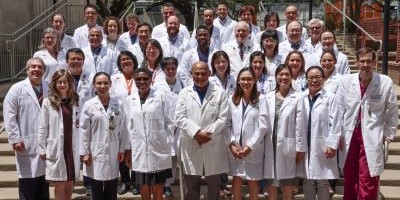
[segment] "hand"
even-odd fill
[[[123,162],[124,161],[125,153],[123,153],[119,152],[118,155],[118,160],[119,162]]]
[[[338,149],[342,151],[344,150],[344,141],[343,137],[340,137],[339,142]]]
[[[199,130],[195,135],[195,137],[194,137],[197,141],[199,145],[201,145],[210,141],[211,139],[211,138],[208,132]]]
[[[247,145],[242,149],[242,150],[238,152],[239,154],[239,156],[240,154],[242,158],[246,157],[250,154],[251,150]]]
[[[82,159],[82,160],[85,165],[90,166],[92,162],[91,155],[89,154],[85,155],[84,155]]]
[[[240,145],[233,143],[232,142],[229,146],[231,151],[233,155],[236,159],[242,159],[241,155],[238,153],[243,150],[242,149],[240,146]]]
[[[296,152],[296,164],[299,164],[303,159],[305,155],[305,152]]]
[[[130,170],[131,168],[132,160],[131,151],[126,151],[125,154],[125,166],[127,166]]]
[[[326,147],[325,154],[326,154],[326,158],[331,158],[335,157],[336,153],[336,149],[333,149],[328,147],[327,149]]]
[[[39,154],[39,155],[42,160],[46,160],[46,154]]]
[[[23,142],[20,142],[12,144],[12,146],[13,150],[18,151],[16,152],[21,153],[26,150],[25,147],[24,143]]]

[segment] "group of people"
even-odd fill
[[[210,8],[203,10],[203,24],[198,26],[191,35],[185,26],[180,23],[173,5],[166,2],[161,9],[164,22],[153,28],[133,14],[126,15],[125,21],[129,31],[121,35],[121,25],[116,17],[107,17],[102,27],[96,24],[98,12],[95,5],[86,5],[84,9],[86,24],[76,29],[73,37],[64,34],[65,20],[61,14],[54,14],[51,28],[44,29],[41,47],[26,64],[27,78],[11,87],[4,101],[4,119],[9,141],[16,153],[16,157],[20,199],[49,199],[49,183],[54,186],[55,199],[71,199],[74,182],[79,179],[82,163],[84,184],[91,199],[117,199],[117,194],[123,194],[132,188],[134,194],[140,194],[143,200],[158,199],[172,195],[170,185],[175,181],[178,165],[183,176],[186,200],[200,199],[201,177],[205,177],[209,199],[219,199],[221,194],[232,194],[234,199],[243,199],[242,183],[247,182],[250,199],[258,199],[259,189],[267,188],[268,199],[278,199],[278,189],[281,187],[283,199],[291,199],[301,179],[306,199],[328,199],[342,170],[344,177],[344,199],[377,199],[380,176],[383,171],[383,143],[393,139],[397,129],[397,101],[391,78],[375,73],[376,55],[371,48],[363,48],[357,51],[358,73],[350,74],[347,56],[337,50],[335,33],[325,29],[321,19],[310,19],[307,31],[297,19],[298,14],[296,6],[288,6],[285,11],[286,25],[279,26],[279,14],[272,12],[265,14],[263,31],[254,23],[255,9],[251,6],[241,6],[238,23],[230,18],[227,2],[219,2],[216,11]],[[232,178],[232,192],[226,187],[229,174]]]

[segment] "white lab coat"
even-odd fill
[[[47,98],[43,100],[43,101],[39,124],[38,135],[38,154],[46,154],[46,180],[55,181],[67,181],[67,172],[66,163],[64,157],[64,131],[63,116],[61,107],[56,109],[51,105],[50,100]],[[72,140],[73,158],[74,164],[75,180],[79,180],[80,167],[79,144],[79,135],[77,129],[73,128],[72,136]],[[72,122],[76,121],[76,106],[73,106],[72,113]],[[73,122],[72,126],[76,126]]]
[[[122,41],[118,39],[115,43],[110,42],[109,43],[105,37],[102,42],[103,45],[107,47],[107,56],[108,54],[110,58],[111,56],[111,61],[114,71],[117,67],[118,69],[116,62],[117,64],[117,58],[120,53],[120,51],[127,49],[128,49],[128,46],[125,46],[125,43]],[[113,73],[117,73],[115,70]]]
[[[292,79],[292,86],[296,91],[301,92],[307,89],[307,83],[306,79],[305,74],[303,74],[299,75],[296,79]]]
[[[327,148],[338,149],[338,146],[340,137],[340,133],[335,133],[334,126],[338,125],[337,121],[339,117],[337,110],[337,106],[334,100],[335,95],[324,90],[323,90],[319,92],[319,96],[315,102],[311,111],[311,124],[310,147],[309,149],[307,140],[308,136],[308,125],[310,109],[309,100],[309,92],[304,93],[301,98],[301,112],[302,123],[298,123],[298,132],[296,132],[296,151],[306,153],[298,168],[297,175],[309,179],[321,180],[328,179],[335,179],[339,177],[337,162],[337,157],[327,158],[325,152]]]
[[[92,161],[91,165],[88,166],[84,164],[83,170],[83,174],[93,179],[102,181],[115,179],[118,178],[119,168],[118,153],[124,153],[127,148],[127,137],[124,131],[122,131],[125,124],[125,113],[122,107],[114,97],[111,97],[107,111],[106,111],[99,98],[96,96],[84,104],[80,120],[80,155],[91,155]],[[115,125],[114,129],[110,130],[111,124]],[[114,118],[114,123],[109,123],[113,120]]]
[[[130,47],[131,46],[138,43],[139,42],[139,38],[137,36],[135,43],[133,44],[131,42],[130,35],[129,31],[127,32],[126,32],[120,35],[118,39],[117,43],[120,42],[121,42],[125,45],[122,45],[126,48],[122,50],[127,50],[129,46]]]
[[[236,78],[229,74],[227,78],[226,84],[224,85],[223,86],[219,79],[216,75],[209,77],[209,81],[212,82],[216,85],[222,88],[226,93],[229,96],[234,93],[236,86]]]
[[[275,72],[277,67],[281,64],[282,64],[282,58],[283,56],[279,54],[276,54],[274,58],[271,60],[270,60],[266,57],[265,56],[266,63],[265,61],[265,65],[267,68],[268,74],[273,77],[275,77]]]
[[[264,30],[265,31],[261,31],[256,34],[255,35],[253,38],[253,42],[259,45],[260,47],[260,42],[262,34],[266,31]],[[280,31],[276,30],[278,35],[278,41],[279,39],[278,43],[282,42],[284,40],[284,36],[283,35]]]
[[[348,62],[348,56],[338,51],[337,48],[334,48],[334,51],[337,61],[335,65],[335,71],[340,74],[343,75],[350,74],[350,68]],[[305,70],[312,66],[321,66],[320,62],[323,51],[321,47],[321,49],[315,53],[309,55],[306,59],[305,66]]]
[[[226,43],[230,42],[230,41],[235,39],[234,32],[234,27],[237,22],[234,20],[233,20],[228,16],[226,16],[225,20],[226,21],[222,23],[222,21],[218,17],[214,19],[213,23],[214,27],[219,29],[220,35],[221,46],[222,46]]]
[[[214,26],[213,25],[213,29],[211,35],[209,47],[212,49],[214,49],[219,50],[221,47],[221,38],[219,29]],[[196,34],[196,30],[197,29],[193,30],[192,35],[190,39],[189,49],[196,48],[197,48],[197,43],[198,45],[196,38],[195,39]]]
[[[314,46],[311,41],[311,38],[310,38],[306,40],[305,39],[305,43],[308,49],[308,53],[309,51],[310,53],[311,54],[315,53],[322,49],[322,46],[320,41],[318,41],[318,43]]]
[[[85,24],[75,29],[73,36],[74,39],[78,48],[84,48],[88,46],[90,46],[89,39],[88,41],[89,29],[90,29],[87,24]],[[103,39],[105,35],[103,31],[103,27],[96,24],[95,26],[102,32],[103,37]]]
[[[200,61],[198,56],[197,47],[196,47],[184,52],[184,53],[180,62],[179,61],[179,65],[178,69],[180,78],[185,86],[193,85],[193,80],[191,74],[192,65],[196,62]],[[211,64],[212,56],[215,52],[215,50],[210,48],[209,51],[208,60],[207,64],[211,72]]]
[[[39,123],[39,119],[41,107],[35,93],[30,81],[27,77],[26,79],[15,84],[10,88],[3,102],[4,127],[8,137],[8,141],[10,145],[20,142],[24,143],[26,150],[20,153],[16,153],[16,165],[18,178],[33,178],[45,175],[46,163],[39,156],[37,152],[38,142],[37,140],[38,136],[37,132]],[[47,96],[47,86],[43,86],[43,97]]]
[[[117,99],[122,106],[123,102],[128,95],[128,86],[127,86],[125,77],[121,71],[120,73],[112,75],[111,78],[112,83],[111,86],[110,91],[110,95]],[[131,95],[138,91],[137,90],[134,80],[132,80],[132,85],[130,89],[130,93]]]
[[[292,51],[294,51],[295,50],[291,47],[291,43],[287,40],[283,41],[284,42],[279,43],[279,49],[278,51],[281,56],[282,54],[282,59],[281,63],[285,63],[285,60],[288,54]],[[300,42],[300,46],[298,50],[299,51],[303,54],[304,59],[307,60],[307,57],[310,55],[309,48],[305,43],[304,40],[301,40]]]
[[[186,39],[183,33],[179,32],[176,40],[175,43],[172,44],[169,40],[168,35],[166,35],[163,37],[154,39],[158,40],[162,48],[163,52],[163,57],[173,57],[177,58],[179,64],[182,60],[183,55],[188,49],[189,51],[189,39]]]
[[[341,81],[342,75],[339,74],[334,71],[331,75],[327,80],[325,80],[323,88],[327,91],[331,93],[336,94],[337,89],[338,91],[339,82]]]
[[[228,105],[227,96],[223,89],[210,82],[202,104],[198,94],[193,88],[193,86],[189,86],[181,90],[177,101],[176,114],[176,125],[181,129],[180,140],[180,153],[183,165],[183,173],[190,175],[203,175],[208,176],[228,172],[229,170],[227,146],[223,132],[226,127],[227,118],[228,116]],[[211,133],[210,135],[211,139],[210,141],[200,146],[194,138],[195,134],[200,130],[204,130]]]
[[[247,40],[244,44],[244,53],[243,60],[241,60],[239,52],[240,52],[239,44],[238,44],[236,40],[233,40],[229,42],[224,44],[223,43],[221,50],[225,51],[228,55],[230,60],[231,74],[236,78],[238,74],[241,69],[245,67],[249,67],[250,63],[249,64],[250,54],[254,52],[256,48],[256,44],[249,40]]]
[[[60,45],[66,53],[69,49],[77,47],[77,45],[73,37],[68,35],[64,33],[63,38],[61,41],[61,45]]]
[[[132,170],[134,171],[147,173],[159,171],[172,168],[171,149],[173,139],[172,132],[171,133],[173,123],[172,116],[173,109],[168,101],[169,96],[164,92],[151,89],[150,93],[144,104],[141,104],[139,94],[137,93],[131,95],[125,99],[124,105],[124,109],[126,113],[126,126],[125,128],[129,138],[132,156]]]
[[[254,39],[256,35],[260,32],[260,27],[256,25],[252,24],[250,27],[251,31],[250,29],[249,39],[254,42],[255,41]]]
[[[59,51],[57,55],[57,59],[51,56],[51,55],[45,48],[44,50],[40,50],[34,53],[32,57],[38,57],[42,59],[46,67],[45,72],[42,79],[47,83],[45,84],[50,84],[53,75],[57,70],[62,69],[67,69],[66,60],[65,55],[66,57],[66,52],[63,50]]]
[[[299,107],[299,103],[300,93],[296,92],[295,90],[291,89],[283,102],[279,112],[278,127],[274,127],[276,99],[276,92],[275,90],[268,93],[260,98],[260,105],[267,108],[260,109],[260,134],[266,135],[264,149],[265,154],[264,167],[264,178],[269,179],[285,179],[294,178],[296,174],[296,165],[295,161],[296,149],[296,133],[297,125],[303,120],[299,115],[300,110]],[[273,146],[273,129],[277,129],[276,159],[276,163],[274,163]]]
[[[94,74],[98,72],[104,72],[110,75],[112,75],[119,72],[117,71],[119,71],[116,65],[113,64],[112,61],[113,56],[111,52],[109,52],[107,46],[102,45],[101,50],[98,57],[97,62],[95,62],[92,51],[90,46],[83,48],[82,51],[84,52],[85,56],[84,64],[85,70],[89,72]]]
[[[257,89],[260,94],[265,94],[273,90],[275,90],[276,86],[276,82],[274,76],[263,74],[262,74],[260,78],[257,82]]]
[[[337,124],[344,125],[336,127],[335,131],[340,132],[345,142],[345,149],[340,164],[342,168],[345,163],[351,140],[356,125],[358,113],[361,112],[361,125],[363,141],[369,170],[371,178],[383,174],[384,165],[383,152],[383,142],[384,138],[393,139],[397,130],[398,121],[397,100],[392,81],[388,76],[374,73],[372,79],[367,88],[364,96],[361,100],[361,95],[359,81],[359,73],[344,76],[339,84],[338,90],[336,94],[336,99],[338,106],[336,109],[341,117]]]
[[[230,143],[240,145],[240,136],[242,141],[242,147],[248,146],[251,150],[250,154],[246,157],[242,159],[237,159],[229,152],[229,159],[230,169],[231,175],[241,177],[247,180],[261,180],[263,176],[264,144],[264,135],[259,133],[259,103],[253,104],[249,102],[243,114],[243,98],[238,105],[235,105],[232,100],[232,96],[230,96],[228,102],[229,100],[230,116],[229,115],[228,129],[230,138],[228,138]]]
[[[151,38],[156,39],[158,39],[166,36],[167,34],[167,28],[165,22],[162,23],[158,25],[153,28]],[[185,39],[188,40],[190,39],[190,34],[186,26],[182,24],[180,24],[179,27],[179,33],[182,33]]]
[[[140,43],[135,43],[135,44],[128,47],[128,49],[136,58],[138,62],[138,66],[141,66],[143,62],[145,56],[140,47]]]

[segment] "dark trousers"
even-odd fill
[[[117,178],[115,179],[105,181],[101,181],[93,179],[88,177],[90,183],[91,193],[91,199],[94,200],[117,200],[117,196],[118,180]]]
[[[131,181],[131,174],[132,176],[132,180],[134,177],[133,178],[134,174],[135,173],[131,173],[130,169],[125,165],[125,162],[121,162],[120,164],[119,162],[119,168],[121,179],[121,183],[125,183],[129,184]]]
[[[49,196],[49,185],[47,181],[46,183],[45,176],[39,176],[41,177],[29,178],[19,178],[19,187],[18,185],[19,192],[19,196],[21,200],[46,200],[50,199]]]
[[[197,175],[188,175],[184,174],[185,191],[185,195],[184,199],[187,200],[200,200],[200,196],[201,176]],[[208,193],[208,199],[211,200],[219,200],[220,198],[221,178],[221,174],[215,174],[217,175],[205,176],[206,180]]]

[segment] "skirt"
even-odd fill
[[[137,186],[148,185],[163,184],[167,181],[165,180],[172,177],[172,169],[170,168],[168,169],[167,169],[155,172],[147,172],[149,173],[144,172],[134,171],[135,175],[135,183]]]

